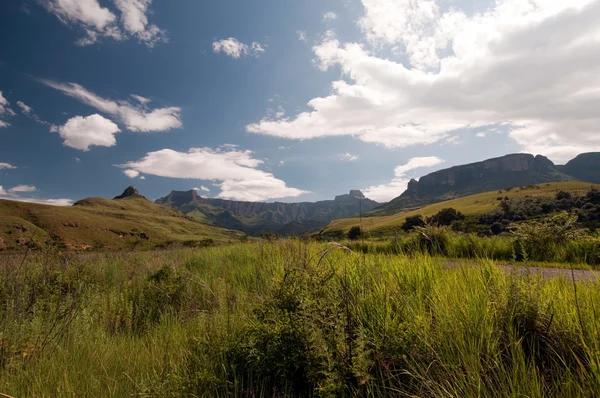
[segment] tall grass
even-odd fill
[[[575,283],[577,295],[569,278],[548,279],[519,273],[504,273],[489,262],[479,267],[445,269],[427,254],[401,255],[369,252],[363,255],[340,246],[287,240],[270,243],[241,244],[236,246],[143,253],[72,255],[53,253],[31,255],[21,266],[19,258],[5,258],[0,269],[0,392],[17,397],[98,396],[194,396],[201,397],[346,396],[527,397],[592,396],[600,387],[599,320],[596,307],[600,300],[600,282],[593,280]]]

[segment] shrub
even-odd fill
[[[349,231],[347,235],[348,239],[351,240],[356,240],[360,238],[362,233],[361,228],[358,226],[353,226]]]
[[[424,217],[421,215],[414,215],[416,216],[411,216],[407,217],[401,228],[403,231],[408,232],[412,230],[416,227],[424,227],[426,223],[425,222]]]
[[[445,208],[433,216],[430,221],[431,223],[440,225],[445,226],[451,225],[453,222],[462,220],[466,217],[454,208]]]
[[[524,251],[530,259],[543,261],[556,259],[559,250],[564,247],[567,243],[576,239],[582,236],[582,230],[577,227],[577,215],[565,212],[561,212],[556,215],[541,221],[530,221],[519,224],[513,232],[518,246],[519,251]]]

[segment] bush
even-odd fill
[[[424,217],[421,215],[414,215],[416,216],[411,216],[407,217],[401,228],[403,231],[408,232],[412,230],[416,227],[424,227],[426,223],[425,222]]]
[[[567,243],[576,239],[582,236],[582,230],[577,227],[577,215],[564,212],[560,213],[542,221],[530,221],[519,224],[513,233],[516,238],[516,247],[515,252],[519,253],[523,252],[529,259],[541,261],[556,260],[559,258],[559,250],[567,245]]]
[[[349,240],[356,240],[360,238],[362,233],[361,229],[359,226],[355,226],[351,228],[348,233],[347,236]]]
[[[453,222],[462,220],[466,217],[454,208],[445,208],[433,216],[430,221],[431,223],[444,226],[450,226]]]

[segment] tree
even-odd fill
[[[464,220],[465,216],[454,208],[445,208],[433,216],[431,220],[431,223],[439,225],[447,226],[452,224],[455,221]]]
[[[353,226],[349,231],[347,235],[348,239],[351,240],[356,240],[360,238],[361,234],[362,234],[361,229],[359,226]]]
[[[401,227],[402,231],[408,232],[412,230],[416,227],[424,227],[426,223],[422,215],[414,215],[416,216],[411,216],[407,217],[404,223]]]

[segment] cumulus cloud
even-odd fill
[[[0,162],[0,169],[16,169],[16,166],[14,166],[8,163],[4,162]]]
[[[94,114],[88,117],[76,116],[71,118],[62,126],[60,126],[55,129],[64,141],[64,145],[70,147],[84,151],[88,151],[90,146],[98,146],[111,147],[116,145],[116,141],[115,134],[121,132],[116,124],[98,114]]]
[[[196,187],[192,188],[193,190],[198,191],[210,192],[210,189],[202,185],[200,187]]]
[[[403,193],[406,190],[409,179],[407,175],[410,171],[420,168],[429,168],[440,164],[445,161],[435,156],[430,157],[419,157],[411,158],[406,164],[398,166],[394,169],[394,177],[390,183],[375,186],[371,186],[363,190],[365,196],[373,200],[380,202],[387,202]]]
[[[18,194],[25,193],[29,193],[37,191],[37,187],[30,185],[18,185],[6,190],[0,185],[0,199],[4,199],[8,200],[32,203],[44,204],[58,206],[68,206],[72,204],[74,200],[68,199],[46,199],[34,198],[22,197]]]
[[[253,158],[251,151],[228,148],[213,149],[209,148],[193,148],[186,152],[178,152],[170,149],[166,149],[147,153],[141,160],[127,162],[122,167],[146,174],[172,178],[207,180],[217,181],[214,185],[222,189],[216,197],[240,200],[255,201],[298,196],[307,192],[299,189],[287,187],[285,182],[276,178],[272,174],[258,169],[264,161]]]
[[[153,24],[149,24],[147,15],[149,7],[153,0],[114,0],[116,7],[121,13],[121,21],[124,28],[128,33],[135,37],[141,42],[152,48],[158,43],[167,41],[167,36],[165,31]]]
[[[144,103],[140,106],[136,106],[124,100],[118,101],[103,98],[89,91],[80,85],[75,83],[60,83],[49,80],[41,79],[40,81],[48,86],[58,90],[98,110],[116,118],[126,126],[128,130],[139,132],[145,132],[166,131],[175,128],[183,127],[180,117],[181,108],[177,107],[172,107],[152,109],[148,109]],[[136,98],[138,102],[145,97]]]
[[[111,9],[101,6],[98,0],[46,0],[41,2],[47,10],[56,16],[66,25],[78,26],[85,32],[85,36],[75,42],[81,46],[95,44],[100,38],[105,37],[117,40],[123,40],[133,36],[140,42],[145,44],[150,48],[159,42],[167,41],[166,32],[153,24],[149,24],[147,15],[152,0],[114,0],[114,4],[121,15],[119,19]]]
[[[333,12],[329,11],[331,12],[326,12],[323,16],[323,21],[326,22],[334,20],[338,19],[337,18],[337,14]]]
[[[133,179],[138,177],[140,174],[138,171],[130,169],[127,169],[122,172],[126,175],[126,176]]]
[[[365,12],[359,23],[364,33],[366,43],[343,43],[330,33],[313,49],[317,65],[323,70],[339,68],[345,78],[332,82],[329,96],[311,99],[308,103],[309,111],[279,120],[269,117],[248,126],[247,131],[292,139],[307,139],[326,136],[355,136],[364,141],[394,147],[431,144],[455,135],[456,131],[471,129],[484,132],[503,125],[524,151],[545,154],[557,161],[562,161],[579,152],[600,149],[600,137],[597,133],[600,117],[597,111],[600,100],[600,57],[600,24],[600,2],[589,0],[558,2],[551,0],[500,0],[485,11],[470,15],[455,8],[443,12],[434,0],[413,1],[362,0]],[[391,51],[407,55],[408,62],[404,64],[383,55]]]
[[[297,33],[298,40],[302,41],[307,42],[307,35],[306,31],[303,31],[299,30],[295,33]]]
[[[33,192],[37,191],[37,188],[35,186],[31,185],[18,185],[8,190],[10,191],[7,192],[14,193],[29,192]]]
[[[17,104],[20,107],[23,114],[28,115],[29,115],[32,110],[33,109],[21,101],[17,101],[16,105]]]
[[[242,56],[248,55],[257,57],[261,55],[266,51],[263,45],[257,42],[253,42],[249,45],[242,43],[235,38],[231,37],[229,38],[216,41],[212,43],[214,53],[219,53],[221,52],[235,59],[238,59]]]
[[[341,160],[346,161],[354,161],[358,160],[358,157],[347,152],[343,154],[340,154],[338,158]]]

